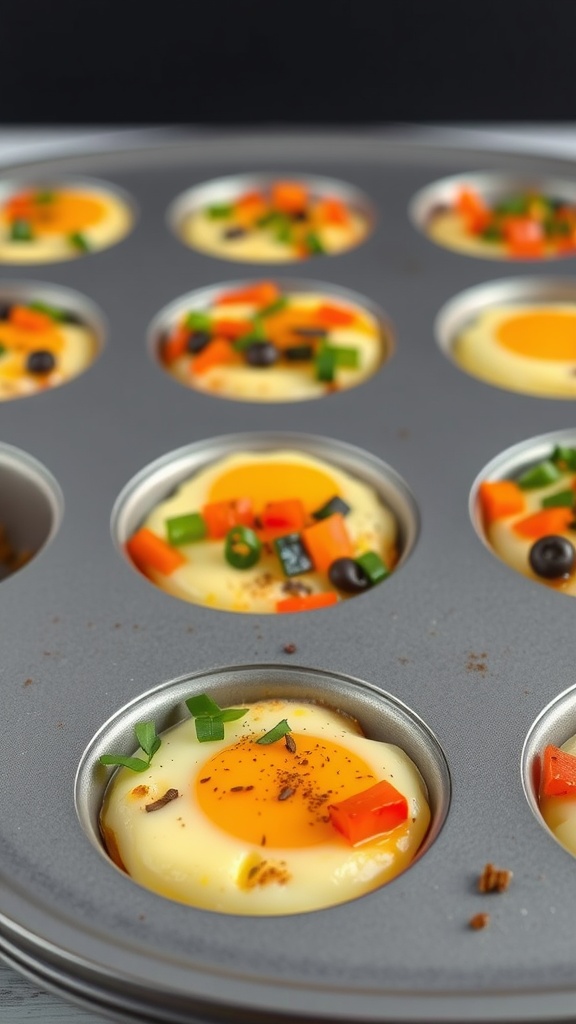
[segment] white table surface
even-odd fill
[[[0,960],[0,1024],[21,1024],[25,1021],[46,1024],[104,1024],[109,1018],[80,1007],[42,989],[13,970]],[[127,129],[20,129],[0,127],[0,166],[27,159],[56,155],[76,149],[96,148],[116,142],[124,146],[138,145],[144,136],[141,128]],[[480,143],[487,148],[514,149],[518,151],[576,158],[576,123],[551,125],[487,125],[471,128],[462,125],[440,126],[445,140],[449,142],[454,132],[454,141]],[[430,125],[422,129],[423,136],[431,129]]]

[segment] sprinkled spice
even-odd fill
[[[289,786],[285,786],[281,791],[278,797],[278,801],[285,801],[295,794],[295,789]]]
[[[163,796],[157,800],[151,803],[146,805],[145,810],[148,812],[153,812],[159,810],[171,802],[179,797],[178,789],[172,788],[167,790]]]
[[[211,780],[211,776],[210,776],[200,779],[200,783],[206,783]]]
[[[289,752],[296,753],[297,748],[295,740],[291,734],[286,734],[285,739],[285,745]]]

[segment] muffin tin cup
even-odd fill
[[[64,512],[64,498],[58,483],[47,469],[29,454],[10,445],[0,443],[0,526],[5,528],[7,540],[16,554],[26,552],[31,556],[21,568],[26,567],[52,539],[58,531]],[[6,564],[0,561],[0,582],[7,575]]]
[[[525,739],[521,757],[521,770],[523,787],[528,804],[538,822],[549,835],[561,848],[565,849],[544,820],[539,807],[539,792],[541,773],[541,757],[546,746],[550,744],[559,747],[567,740],[576,733],[576,686],[571,686],[556,697],[544,708],[532,725]]]

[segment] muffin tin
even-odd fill
[[[360,131],[355,133],[182,136],[133,151],[78,155],[10,169],[6,176],[38,181],[78,174],[105,179],[131,196],[141,215],[132,233],[116,246],[71,262],[35,268],[31,280],[80,292],[105,316],[106,342],[99,360],[73,382],[31,398],[0,404],[0,416],[1,518],[7,493],[34,484],[41,496],[42,548],[28,565],[0,583],[0,612],[3,625],[0,821],[0,952],[11,965],[64,995],[125,1021],[389,1022],[393,1021],[570,1019],[576,1008],[572,947],[576,864],[535,818],[530,778],[540,736],[529,731],[543,709],[574,682],[572,601],[513,573],[484,547],[470,518],[469,500],[476,477],[498,454],[527,439],[574,428],[567,403],[525,396],[490,387],[462,373],[438,348],[433,325],[440,310],[463,291],[498,279],[557,280],[559,263],[496,265],[437,247],[414,227],[407,211],[419,190],[449,175],[493,171],[542,183],[576,177],[569,161],[498,154]],[[172,904],[142,889],[114,869],[99,846],[94,821],[103,782],[93,762],[103,735],[126,736],[126,724],[141,706],[169,709],[187,692],[213,687],[237,699],[250,687],[286,687],[303,695],[332,694],[374,729],[373,702],[388,708],[383,730],[411,744],[436,803],[434,839],[408,871],[375,893],[333,909],[283,918],[233,918]],[[207,457],[229,438],[289,438],[295,431],[311,446],[345,448],[360,477],[368,471],[356,448],[392,468],[408,488],[415,544],[393,575],[366,595],[323,611],[283,616],[236,615],[187,604],[151,586],[130,568],[120,549],[118,496],[171,453],[192,447]],[[310,402],[271,404],[229,402],[183,388],[162,371],[146,339],[155,316],[181,295],[238,278],[284,280],[283,268],[258,265],[239,276],[237,265],[192,251],[176,239],[167,222],[171,205],[185,190],[226,175],[263,173],[332,176],[367,195],[376,213],[374,232],[356,250],[302,262],[297,277],[353,290],[387,311],[396,349],[378,373],[359,387]],[[507,893],[480,895],[476,880],[488,861],[515,873]],[[29,279],[22,267],[4,267],[1,288]],[[563,713],[554,717],[555,743],[575,730]],[[489,926],[476,932],[468,921],[485,911]],[[562,261],[564,279],[573,263]]]

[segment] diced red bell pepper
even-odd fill
[[[355,795],[328,807],[332,824],[347,840],[353,846],[391,831],[408,819],[408,804],[406,799],[389,781],[383,780]]]
[[[260,518],[265,535],[269,541],[285,534],[295,532],[299,533],[305,526],[307,519],[305,507],[300,499],[289,499],[285,500],[267,503],[262,512]]]
[[[545,749],[542,759],[542,773],[540,787],[540,796],[576,796],[576,756],[570,754],[553,745],[548,745]]]
[[[503,225],[504,235],[507,244],[507,248],[510,255],[519,258],[542,258],[545,254],[545,235],[543,225],[538,221],[529,217],[511,217],[506,219]]]
[[[300,612],[318,609],[336,604],[339,600],[337,594],[332,591],[299,596],[290,597],[276,602],[276,612],[281,613]]]
[[[202,513],[206,523],[208,538],[213,539],[223,539],[232,527],[241,525],[251,527],[254,523],[254,514],[252,500],[246,496],[235,500],[210,503],[203,506]]]
[[[468,187],[462,187],[458,193],[454,204],[456,211],[461,215],[465,222],[467,230],[474,234],[479,234],[487,228],[493,216],[491,210],[478,193],[474,190]]]

